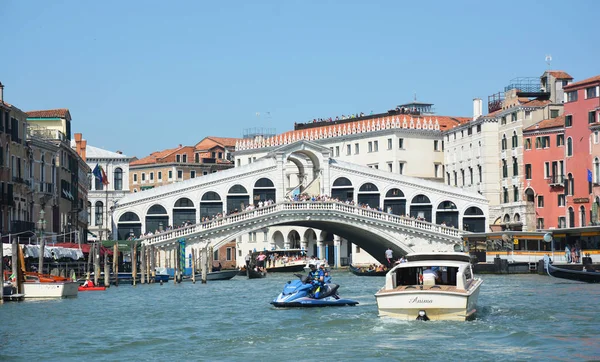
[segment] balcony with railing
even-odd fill
[[[564,187],[565,177],[564,175],[550,175],[548,178],[548,182],[551,187]]]

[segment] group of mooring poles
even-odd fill
[[[212,261],[213,253],[212,252],[213,248],[207,245],[200,249],[191,248],[190,262],[191,272],[190,280],[195,284],[198,277],[197,266],[199,260],[201,272],[200,276],[202,284],[206,284],[208,272],[212,269],[213,259]],[[141,269],[140,281],[142,284],[149,283],[154,283],[156,280],[156,266],[158,251],[157,247],[141,245],[139,257]],[[185,242],[178,242],[172,247],[167,249],[163,249],[165,257],[165,263],[172,266],[174,270],[173,283],[177,284],[183,281],[183,270],[185,267]],[[135,244],[132,248],[132,260],[136,260],[137,256]],[[135,285],[137,266],[134,265],[132,269],[134,284]]]

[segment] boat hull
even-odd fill
[[[321,299],[316,299],[306,297],[287,302],[279,301],[275,300],[271,302],[272,305],[279,308],[292,308],[290,307],[299,308],[325,307],[344,306],[354,306],[359,303],[353,300],[347,299],[336,299],[333,297],[329,297]]]
[[[57,282],[51,283],[29,282],[25,282],[23,285],[23,293],[26,298],[56,298],[77,297],[79,285],[77,282]]]
[[[249,279],[257,279],[266,277],[266,272],[259,272],[248,268],[247,273]]]
[[[553,277],[558,278],[591,283],[600,283],[600,272],[593,272],[573,270],[565,269],[556,267],[551,264],[547,268],[548,270],[548,274]]]
[[[231,279],[237,275],[238,275],[239,271],[240,270],[234,269],[236,270],[223,270],[216,272],[211,272],[207,274],[207,280],[227,280]]]
[[[107,287],[103,286],[99,286],[89,287],[79,286],[78,289],[78,291],[82,292],[89,291],[105,291]]]
[[[305,263],[300,263],[302,264],[296,264],[281,266],[266,268],[268,273],[277,272],[292,272],[290,273],[297,272],[302,272],[304,269]]]
[[[392,317],[405,320],[416,320],[420,310],[425,311],[430,320],[445,320],[464,321],[475,317],[477,301],[481,284],[481,280],[476,280],[473,286],[466,292],[450,292],[440,291],[436,289],[426,289],[424,290],[416,289],[408,291],[386,291],[382,289],[375,295],[380,315]]]

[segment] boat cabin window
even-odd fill
[[[424,279],[428,279],[427,277],[423,278],[423,272],[429,268],[419,267],[414,267],[412,268],[400,268],[396,270],[396,282],[398,286],[421,285]],[[457,279],[458,267],[440,267],[432,266],[430,268],[435,277],[434,285],[440,285],[457,286]],[[430,274],[430,272],[426,272],[425,274]]]

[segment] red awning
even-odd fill
[[[89,254],[92,244],[88,244],[68,243],[57,243],[52,245],[52,246],[77,249],[81,247],[81,251],[85,254]],[[106,255],[104,254],[113,255],[113,252],[109,249],[103,246],[100,247],[100,252],[101,256]]]

